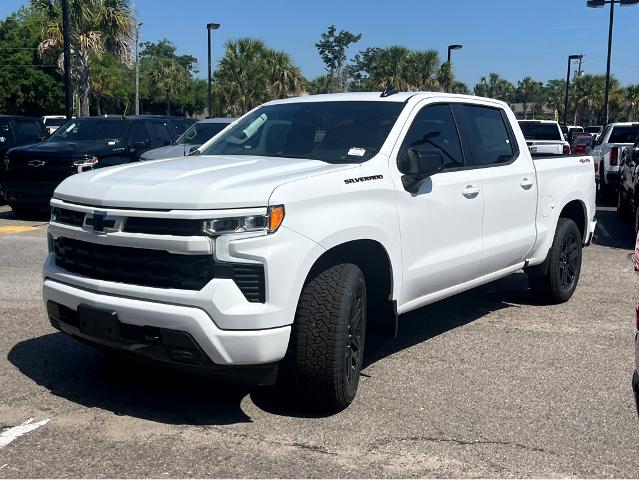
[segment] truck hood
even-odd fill
[[[172,145],[156,148],[143,153],[140,157],[141,160],[155,160],[173,158],[177,157],[186,156],[189,152],[193,145],[184,144],[180,145]]]
[[[16,147],[11,150],[10,155],[22,158],[31,157],[35,158],[62,159],[76,158],[97,155],[106,155],[125,150],[121,143],[115,141],[110,144],[106,141],[96,142],[90,141],[80,142],[58,141],[47,141],[26,146]]]
[[[249,156],[198,156],[137,163],[100,169],[72,176],[63,181],[55,190],[54,198],[94,206],[149,209],[218,209],[266,206],[273,190],[279,185],[308,177],[336,171],[357,168],[357,164],[332,164],[315,160]]]

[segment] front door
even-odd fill
[[[482,255],[482,222],[484,197],[481,170],[473,169],[462,146],[456,120],[450,105],[438,103],[416,108],[404,131],[402,144],[394,157],[398,159],[407,154],[409,149],[441,151],[445,161],[444,170],[424,180],[417,193],[413,194],[402,188],[401,173],[395,168],[403,261],[403,286],[400,298],[400,305],[405,305],[425,296],[471,280],[477,277]]]

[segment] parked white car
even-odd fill
[[[200,149],[200,155],[120,166],[72,176],[55,189],[49,233],[49,253],[44,268],[44,299],[54,327],[93,344],[166,363],[230,373],[236,378],[251,375],[251,382],[272,383],[277,377],[291,385],[303,401],[331,409],[345,408],[355,397],[362,365],[366,333],[372,328],[396,333],[398,315],[524,269],[535,292],[547,303],[565,302],[573,295],[579,279],[582,247],[590,242],[596,225],[594,172],[590,156],[531,158],[523,135],[508,105],[497,100],[439,93],[349,93],[278,100],[254,109]]]
[[[533,156],[566,155],[570,155],[570,145],[566,140],[558,122],[543,120],[520,120],[519,124],[523,132],[526,143],[530,151]]]
[[[595,162],[596,176],[596,180],[603,195],[609,194],[612,190],[617,188],[619,180],[620,163],[624,149],[632,146],[639,137],[639,123],[628,123],[617,123],[609,124],[600,136],[591,153]]]

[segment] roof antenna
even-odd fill
[[[380,97],[383,98],[399,93],[399,91],[389,84],[389,86],[388,84],[382,93],[381,93]]]

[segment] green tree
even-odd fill
[[[292,62],[289,56],[283,52],[277,52],[267,47],[262,41],[249,38],[243,38],[227,42],[225,49],[225,55],[220,61],[214,79],[215,91],[223,113],[238,116],[263,103],[272,99],[283,98],[299,93],[302,82],[302,77],[300,71]]]
[[[331,93],[332,87],[332,78],[328,75],[321,75],[313,79],[306,81],[305,89],[308,93],[312,95],[319,94],[324,94]]]
[[[536,105],[543,104],[544,89],[542,83],[534,80],[532,77],[528,76],[518,82],[518,86],[515,92],[515,99],[523,104],[524,114],[524,118],[528,119],[528,107],[531,103],[533,106],[533,119],[534,117],[534,106]]]
[[[131,0],[70,0],[70,25],[72,50],[75,57],[75,74],[80,106],[80,116],[90,115],[89,99],[91,82],[91,56],[100,59],[105,51],[111,52],[127,65],[131,62],[131,37],[133,25],[133,9]],[[55,55],[59,55],[63,46],[61,8],[61,0],[31,0],[33,6],[47,16],[47,21],[42,30],[42,39],[38,48],[39,55],[43,58],[51,58]],[[62,65],[61,56],[57,62]]]
[[[636,121],[639,117],[639,84],[632,85],[628,85],[624,90],[625,103],[627,111],[627,120],[632,122]]]
[[[348,31],[342,30],[338,33],[336,29],[335,25],[330,25],[326,32],[322,33],[320,41],[315,44],[333,83],[332,91],[342,92],[347,90],[347,74],[345,70],[346,56],[346,51],[349,46],[360,41],[362,34],[354,34]]]
[[[392,46],[387,48],[369,48],[356,55],[353,63],[350,68],[350,73],[353,79],[354,89],[359,90],[380,90],[390,85],[403,91],[436,91],[442,89],[437,77],[440,70],[440,63],[437,51],[431,50],[413,51],[403,46]]]
[[[0,22],[0,43],[2,47],[0,61],[0,112],[11,114],[22,114],[38,116],[64,112],[64,92],[61,74],[55,65],[47,66],[37,57],[37,47],[40,41],[41,28],[45,17],[30,7],[23,7]]]
[[[566,81],[562,79],[554,79],[547,82],[544,88],[544,96],[546,105],[555,111],[556,111],[559,119],[563,118],[565,95]]]
[[[474,88],[475,95],[485,97],[492,98],[511,103],[513,102],[515,92],[515,88],[513,84],[503,78],[498,74],[493,72],[489,74],[488,78],[484,77],[481,77],[480,81]]]

